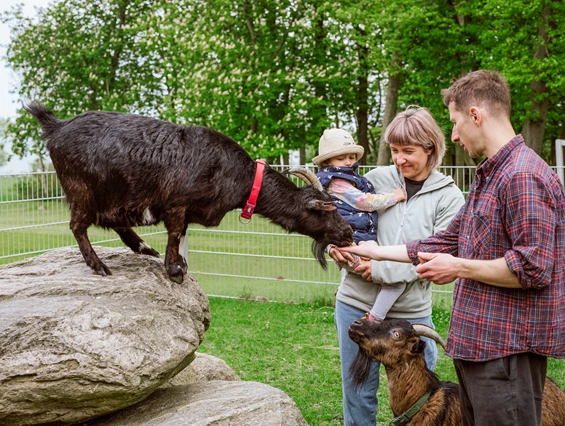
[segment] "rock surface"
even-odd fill
[[[308,426],[297,406],[286,393],[271,386],[255,382],[237,381],[209,381],[159,389],[142,402],[119,412],[88,422],[85,426],[203,426],[207,425],[222,426]]]
[[[240,380],[232,368],[227,365],[222,359],[203,353],[197,353],[195,359],[190,365],[169,380],[162,388],[172,386],[178,386],[192,383],[217,380],[226,381],[238,381]]]
[[[44,423],[61,424],[80,422],[132,405],[145,398],[191,362],[210,322],[209,300],[189,274],[180,286],[168,279],[161,259],[133,253],[128,249],[114,249],[97,247],[96,252],[114,275],[106,277],[95,275],[86,265],[78,249],[53,250],[40,256],[0,267],[0,425],[18,426]]]

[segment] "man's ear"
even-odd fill
[[[473,105],[470,109],[470,118],[473,123],[477,126],[481,124],[483,119],[482,112],[481,108],[474,106]]]

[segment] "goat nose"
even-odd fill
[[[359,326],[363,324],[362,323],[360,319],[356,319],[352,324],[353,325]]]

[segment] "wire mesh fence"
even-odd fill
[[[267,300],[303,302],[331,299],[339,281],[339,270],[330,261],[327,270],[323,270],[314,258],[311,248],[313,240],[301,235],[289,233],[259,216],[254,216],[249,224],[242,224],[239,220],[239,211],[232,211],[227,214],[218,227],[208,228],[192,225],[188,228],[189,272],[196,277],[203,289],[208,295]],[[69,228],[69,211],[61,188],[54,172],[23,174],[0,175],[0,265],[17,261],[57,248],[78,246]],[[163,225],[136,227],[136,232],[149,244],[161,253],[165,252],[167,236]],[[91,226],[87,232],[93,246],[123,247],[123,243],[113,231]],[[475,172],[474,167],[442,167],[441,172],[451,175],[463,192],[467,192]],[[451,289],[435,289],[436,294],[446,293],[450,297]],[[361,167],[360,174],[366,173],[372,167]],[[296,177],[291,177],[297,185],[303,185]],[[272,166],[282,171],[283,166]]]

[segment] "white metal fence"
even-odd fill
[[[330,263],[327,272],[321,268],[311,253],[311,238],[289,233],[259,216],[254,216],[251,222],[247,225],[239,223],[239,211],[227,213],[219,227],[211,228],[190,225],[188,233],[189,257],[189,271],[195,276],[206,293],[212,295],[285,301],[306,302],[314,300],[330,300],[339,282],[339,274],[336,266]],[[0,265],[37,255],[51,249],[63,247],[76,247],[76,242],[68,226],[69,214],[63,193],[53,172],[28,174],[0,175]],[[153,247],[163,255],[166,247],[166,232],[161,225],[152,227],[139,227],[135,230]],[[93,226],[89,228],[89,238],[94,246],[123,247],[122,243],[113,231],[104,230]],[[463,192],[467,191],[475,173],[474,167],[444,167],[441,171],[452,176]],[[359,171],[363,174],[371,168],[366,167]]]

